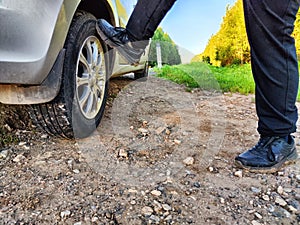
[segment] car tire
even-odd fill
[[[144,69],[140,71],[134,72],[134,79],[140,81],[146,81],[148,77],[149,69],[149,63],[147,62],[146,61]]]
[[[60,91],[56,98],[51,102],[32,106],[31,117],[36,121],[39,126],[49,133],[54,135],[72,139],[75,138],[83,138],[89,136],[98,126],[104,113],[108,91],[108,66],[107,47],[100,38],[97,33],[95,28],[96,24],[96,18],[88,12],[78,12],[74,17],[64,46],[65,52],[62,80]]]

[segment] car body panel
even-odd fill
[[[1,18],[0,23],[1,30],[0,35],[0,102],[11,104],[31,104],[44,103],[55,98],[54,94],[59,92],[56,90],[51,92],[41,93],[39,88],[34,88],[28,93],[26,92],[30,86],[44,86],[47,82],[48,77],[53,71],[54,65],[63,48],[72,19],[78,9],[82,6],[83,10],[90,9],[97,19],[103,15],[95,15],[106,7],[106,16],[114,26],[125,26],[131,12],[132,12],[135,0],[87,0],[83,1],[77,0],[53,0],[49,1],[33,0],[0,0],[0,14]],[[143,69],[147,57],[143,56],[141,60],[141,64],[135,67],[128,65],[124,59],[117,54],[113,58],[112,77],[119,76],[126,73]],[[57,76],[56,84],[62,78],[54,71]],[[36,101],[32,101],[38,94],[45,97],[37,98]],[[11,101],[6,97],[12,94]],[[15,99],[23,99],[16,103]],[[96,8],[91,4],[95,4],[98,8]],[[39,90],[36,94],[33,90]],[[10,87],[4,85],[9,85]]]
[[[0,20],[1,33],[0,34],[0,83],[17,84],[41,84],[43,80],[47,77],[59,53],[62,48],[74,13],[80,1],[68,0],[65,1],[61,0],[43,1],[37,0],[25,0],[21,1],[15,0],[2,0],[0,3],[0,15],[6,19]],[[68,7],[64,6],[68,3]]]

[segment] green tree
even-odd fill
[[[156,47],[157,43],[159,43],[161,47],[161,51],[162,61],[163,64],[174,65],[180,64],[181,62],[180,54],[179,53],[178,48],[174,42],[168,34],[164,32],[162,28],[158,28],[152,38],[149,55],[149,62],[150,66],[155,66],[157,63],[157,58]]]

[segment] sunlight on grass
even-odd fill
[[[170,66],[166,65],[161,69],[155,69],[157,76],[166,79],[173,81],[179,84],[183,84],[186,86],[188,91],[192,90],[194,88],[199,88],[205,90],[214,90],[223,92],[230,92],[244,94],[251,94],[255,92],[255,85],[252,74],[251,70],[251,66],[248,64],[237,66],[238,65],[227,67],[217,67],[209,65],[205,63],[197,62],[198,63],[184,64],[174,66]],[[298,91],[297,101],[300,101],[300,88]]]
[[[193,63],[189,64],[186,64],[174,66],[165,66],[161,69],[156,70],[158,76],[175,82],[179,84],[185,84],[189,88],[199,88],[205,90],[215,90],[223,92],[238,92],[244,94],[254,93],[254,82],[252,77],[251,70],[249,65],[238,66],[228,67],[216,67],[203,63]]]

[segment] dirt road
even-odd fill
[[[128,78],[115,79],[110,83],[111,91],[105,114],[100,126],[91,137],[81,140],[65,140],[52,137],[35,129],[27,128],[28,122],[25,112],[15,108],[0,105],[1,117],[2,147],[0,151],[0,224],[141,224],[243,224],[300,224],[300,163],[292,165],[275,174],[252,174],[236,169],[232,162],[236,155],[255,144],[257,140],[254,96],[214,93],[197,90],[186,92],[184,87],[151,76],[147,82],[134,82]],[[296,141],[299,145],[300,134],[296,133]],[[15,144],[5,144],[17,139]]]

